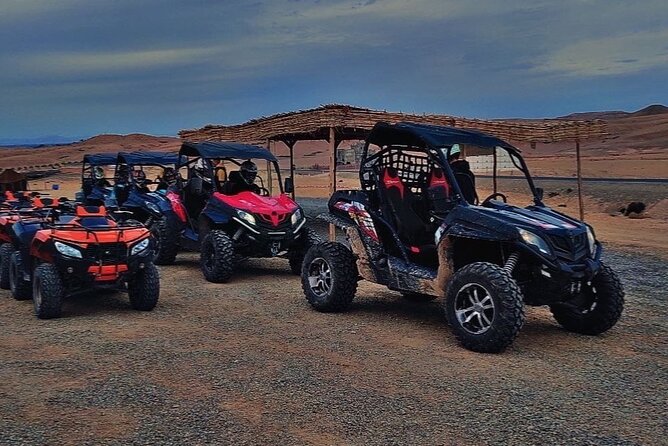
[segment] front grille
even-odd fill
[[[89,244],[84,253],[84,259],[92,259],[97,263],[101,261],[103,265],[108,264],[125,263],[127,259],[127,246],[123,243],[104,243],[100,244]]]
[[[587,239],[587,235],[584,233],[574,235],[564,236],[551,235],[550,239],[556,255],[560,258],[570,261],[580,260],[588,254]]]
[[[292,226],[290,218],[286,218],[281,221],[277,226],[274,226],[271,221],[256,217],[256,223],[261,232],[265,233],[268,232],[288,232],[292,230]]]

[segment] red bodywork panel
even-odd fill
[[[180,195],[172,191],[168,191],[166,195],[170,202],[173,210],[179,219],[184,223],[186,223],[187,216],[185,207],[182,202]]]
[[[7,243],[11,242],[11,238],[7,230],[20,218],[17,214],[9,214],[0,216],[0,243]]]
[[[216,192],[212,195],[216,198],[236,209],[243,210],[258,216],[274,226],[277,226],[292,214],[299,206],[287,195],[283,194],[275,197],[263,196],[250,192],[245,191],[235,195],[226,195]]]

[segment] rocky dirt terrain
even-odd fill
[[[14,301],[5,290],[0,293],[0,444],[116,444],[446,444],[518,444],[665,445],[668,423],[665,409],[668,377],[666,260],[617,250],[607,253],[607,261],[619,272],[628,292],[626,310],[618,325],[602,337],[589,337],[567,333],[554,322],[546,308],[529,310],[527,324],[511,349],[500,355],[476,354],[459,347],[443,320],[438,303],[416,304],[403,301],[399,294],[368,283],[361,283],[352,311],[342,314],[321,314],[310,309],[302,294],[299,279],[290,274],[285,260],[250,260],[228,285],[209,284],[202,279],[195,253],[180,254],[177,265],[161,267],[162,291],[159,306],[151,313],[132,312],[125,295],[112,293],[77,296],[66,301],[62,320],[40,321],[33,317],[31,303]]]

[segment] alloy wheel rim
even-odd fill
[[[487,289],[481,285],[476,283],[469,283],[460,288],[455,299],[455,313],[458,321],[463,329],[472,334],[478,335],[487,332],[493,324],[496,312],[494,302],[491,295]]]
[[[323,297],[329,294],[332,288],[332,278],[331,267],[325,259],[321,258],[315,258],[309,266],[308,275],[308,282],[311,290],[317,297]]]

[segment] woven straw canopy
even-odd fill
[[[478,130],[509,141],[536,143],[549,143],[563,141],[581,141],[587,139],[601,138],[607,134],[605,122],[600,120],[581,121],[557,119],[533,120],[491,120],[469,119],[444,115],[396,113],[360,108],[346,105],[333,104],[311,109],[286,113],[255,119],[239,125],[208,125],[199,129],[183,130],[178,134],[182,139],[193,141],[218,140],[260,144],[269,140],[282,141],[290,145],[300,140],[330,140],[330,129],[334,129],[335,137],[338,143],[343,140],[364,139],[374,125],[380,121],[395,123],[404,121],[472,129]]]

